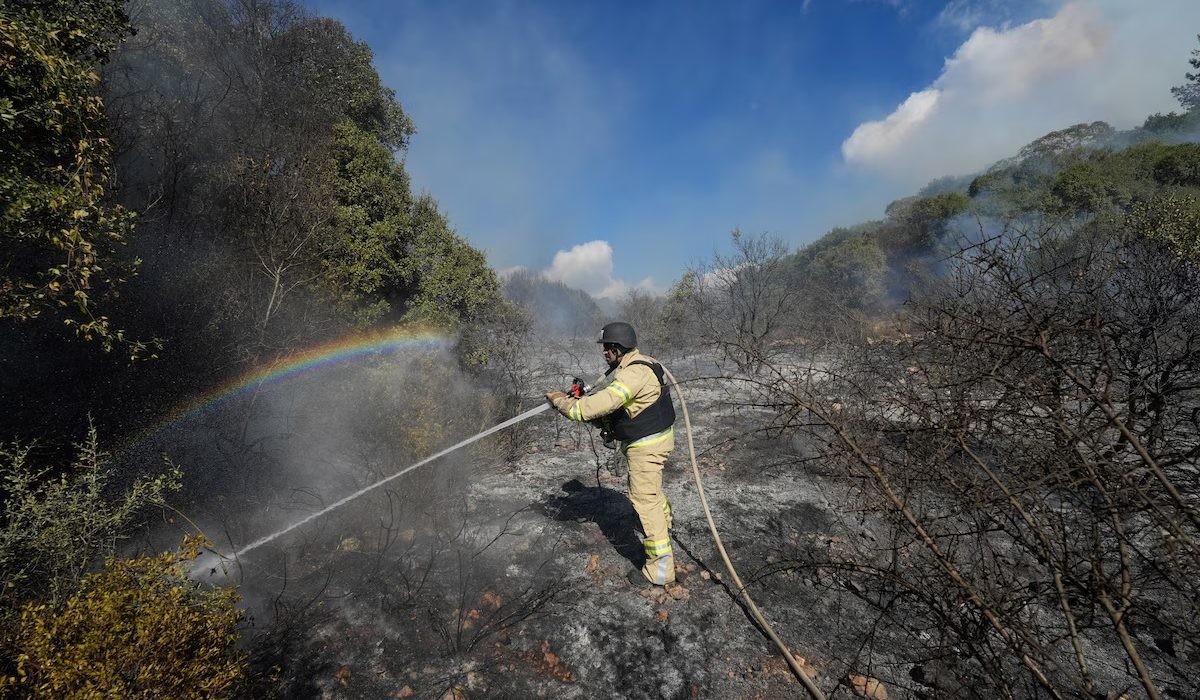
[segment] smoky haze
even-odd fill
[[[333,502],[492,425],[498,407],[495,396],[459,372],[451,350],[411,350],[309,371],[304,375],[243,390],[238,395],[174,423],[122,455],[122,468],[145,472],[165,454],[184,469],[186,485],[174,505],[186,518],[169,518],[132,545],[136,548],[170,548],[195,525],[213,541],[220,556],[201,557],[193,576],[213,582],[237,582],[252,613],[286,627],[289,601],[323,599],[342,625],[372,613],[339,596],[394,596],[423,601],[431,614],[452,616],[444,593],[478,587],[498,588],[505,567],[520,562],[534,577],[521,583],[529,595],[550,595],[556,590],[552,574],[543,571],[548,549],[526,545],[514,554],[500,539],[513,513],[528,504],[512,502],[500,492],[476,503],[469,495],[474,475],[497,468],[495,441],[485,440],[444,457],[313,520],[233,561],[229,553],[320,511]],[[382,570],[400,573],[386,584],[373,577]]]
[[[549,280],[542,275],[525,270],[517,270],[510,273],[504,281],[503,293],[507,299],[526,311],[530,316],[534,329],[543,334],[573,337],[594,335],[602,317],[602,312],[596,301],[584,291],[570,287],[561,282]]]

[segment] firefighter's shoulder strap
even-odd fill
[[[658,380],[660,385],[664,385],[664,371],[662,365],[656,362],[652,362],[645,360],[634,360],[626,366],[640,365],[644,365],[650,368],[653,372]]]

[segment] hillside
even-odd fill
[[[544,403],[543,393],[602,373],[596,330],[613,317],[635,324],[642,348],[670,367],[691,410],[700,471],[727,546],[749,590],[827,698],[1193,698],[1200,664],[1200,72],[1175,89],[1183,113],[1154,114],[1124,132],[1098,120],[1054,130],[979,172],[941,178],[887,206],[880,219],[837,228],[801,247],[770,233],[731,232],[728,245],[688,267],[661,297],[608,275],[604,289],[629,289],[621,299],[597,299],[535,271],[497,275],[468,231],[457,231],[432,194],[414,189],[406,158],[420,134],[367,47],[342,24],[287,1],[16,2],[0,7],[0,359],[0,697],[671,697],[794,698],[801,686],[733,590],[705,524],[680,422],[663,478],[672,506],[678,585],[636,591],[624,576],[644,558],[621,453],[603,448],[597,430],[545,411],[397,479],[402,469]]]

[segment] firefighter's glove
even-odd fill
[[[566,393],[559,391],[546,392],[545,396],[546,400],[553,406],[556,400],[567,397]]]

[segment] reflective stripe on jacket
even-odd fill
[[[634,349],[625,354],[621,359],[609,382],[591,394],[578,399],[571,397],[562,397],[553,402],[555,407],[563,416],[576,421],[589,421],[625,409],[631,418],[636,416],[657,401],[661,391],[659,381],[653,370],[645,364],[630,364],[636,361],[658,362]]]

